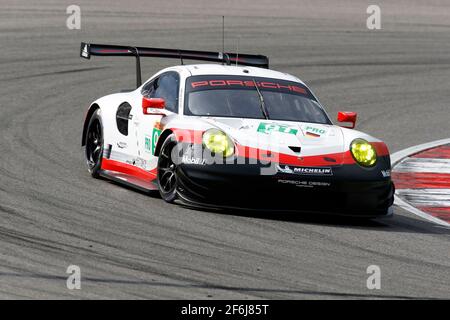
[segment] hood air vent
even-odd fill
[[[289,146],[289,147],[292,151],[296,153],[300,153],[301,151],[301,147],[297,146]]]

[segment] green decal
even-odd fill
[[[317,128],[315,127],[307,126],[309,127],[306,127],[305,131],[321,135],[324,134],[325,134],[326,130]]]
[[[152,140],[150,136],[146,135],[145,138],[145,151],[147,152],[151,152],[152,148]]]
[[[156,145],[160,135],[161,135],[161,130],[157,129],[158,128],[153,128],[151,143],[151,152],[154,156],[155,152]]]
[[[263,123],[263,122],[259,124],[257,131],[262,133],[266,133],[267,134],[271,132],[279,132],[283,133],[296,135],[298,131],[298,129],[291,127],[287,125],[268,123]]]

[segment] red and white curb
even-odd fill
[[[392,178],[396,187],[396,193],[395,204],[412,213],[442,226],[450,227],[450,139],[443,139],[415,146],[402,150],[391,155],[392,167]]]

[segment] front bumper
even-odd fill
[[[261,175],[261,165],[239,164],[233,165],[227,164],[209,165],[181,163],[178,167],[178,194],[183,202],[192,205],[213,208],[232,208],[274,211],[316,212],[337,214],[353,216],[387,216],[393,203],[394,195],[394,186],[388,173],[390,168],[389,157],[384,159],[380,158],[375,167],[368,169],[356,165],[333,166],[332,175],[315,176],[278,172],[273,175]]]

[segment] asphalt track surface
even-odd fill
[[[358,128],[386,141],[392,152],[417,144],[449,137],[450,105],[450,4],[443,1],[376,1],[382,7],[382,30],[366,30],[366,1],[253,1],[194,1],[134,1],[111,3],[104,1],[76,1],[82,10],[82,30],[67,30],[65,8],[74,1],[22,1],[2,0],[0,7],[0,298],[217,298],[234,299],[273,298],[303,299],[330,298],[450,298],[449,231],[395,207],[395,218],[368,222],[298,215],[199,211],[167,204],[157,197],[151,197],[106,181],[92,179],[86,171],[80,141],[82,123],[87,106],[97,97],[135,86],[134,60],[125,58],[95,58],[88,62],[79,58],[79,41],[190,49],[221,50],[221,15],[226,14],[226,48],[233,51],[240,36],[240,52],[267,54],[273,68],[295,74],[311,86],[333,118],[339,109],[359,112]],[[70,291],[66,287],[66,268],[73,264],[82,267],[82,289]],[[381,290],[368,290],[366,268],[373,264],[381,267]],[[146,60],[143,64],[144,77],[178,61]]]

